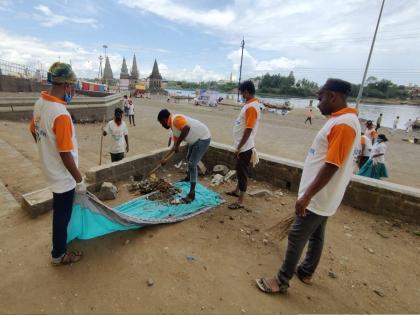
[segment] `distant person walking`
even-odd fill
[[[360,153],[358,159],[358,163],[359,169],[361,169],[365,163],[369,160],[371,152],[372,146],[372,144],[368,137],[362,132],[361,135],[361,140],[360,144],[361,148],[360,149]]]
[[[305,125],[309,120],[310,125],[312,125],[312,121],[313,113],[312,108],[309,108],[307,112],[307,117],[305,121]]]
[[[127,95],[124,95],[123,100],[123,107],[125,116],[128,117],[129,107],[128,99]]]
[[[377,140],[373,146],[371,152],[370,158],[369,159],[358,172],[358,175],[372,178],[377,179],[384,177],[388,177],[388,172],[385,165],[385,155],[387,148],[385,142],[389,141],[384,134],[379,134]]]
[[[366,127],[365,134],[366,136],[370,141],[372,145],[375,143],[377,136],[378,135],[374,127],[372,120],[368,120],[366,123]]]
[[[116,108],[114,114],[114,119],[108,122],[103,131],[103,136],[110,135],[110,150],[111,162],[116,162],[121,160],[125,157],[125,153],[129,151],[128,136],[128,130],[126,124],[122,119],[123,112],[120,108]]]
[[[135,113],[134,104],[131,98],[131,96],[128,100],[128,113],[129,121],[130,125],[136,126],[135,122],[135,118],[134,117]]]
[[[413,123],[412,119],[410,119],[406,122],[405,127],[407,135],[408,133],[409,138],[410,136],[413,131],[413,127],[414,121]]]
[[[392,136],[396,131],[397,131],[399,122],[399,116],[398,116],[394,119],[393,123],[393,127],[391,131]]]
[[[378,130],[381,126],[383,115],[381,112],[376,121],[376,126],[375,130],[378,131]]]

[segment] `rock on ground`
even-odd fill
[[[118,194],[118,190],[116,186],[109,182],[104,182],[101,186],[99,194],[99,199],[102,200],[112,200],[117,198]]]

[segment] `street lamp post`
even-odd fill
[[[237,103],[238,101],[239,103],[239,89],[241,81],[242,68],[243,56],[243,52],[245,44],[244,39],[243,37],[243,40],[241,42],[241,49],[242,49],[241,53],[241,57],[240,68],[238,84]]]

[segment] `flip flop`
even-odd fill
[[[236,191],[227,191],[229,192],[225,192],[225,194],[231,196],[235,197],[239,197],[239,195],[240,194],[236,193]]]
[[[228,206],[229,209],[234,210],[245,208],[243,207],[245,206],[236,202],[235,202],[229,205]]]
[[[257,286],[262,292],[270,294],[278,293],[282,293],[283,294],[287,292],[288,286],[279,282],[277,278],[275,276],[274,280],[275,279],[278,285],[278,290],[273,288],[270,283],[268,279],[264,278],[260,278],[255,280]]]

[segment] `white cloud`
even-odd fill
[[[159,64],[159,69],[162,75],[165,79],[172,80],[183,80],[196,82],[205,81],[216,81],[226,79],[226,76],[225,76],[212,70],[207,69],[200,65],[196,65],[191,69],[184,68],[180,70],[176,69],[171,69],[164,63]]]
[[[216,9],[202,10],[193,9],[187,6],[179,4],[171,0],[119,0],[119,3],[123,4],[131,8],[135,8],[143,12],[149,12],[159,16],[173,21],[190,24],[204,25],[204,26],[221,28],[230,25],[235,19],[235,15],[234,11],[230,9],[220,10]]]
[[[281,57],[272,59],[264,60],[259,60],[252,56],[247,49],[244,49],[243,60],[243,75],[245,78],[252,77],[263,74],[269,72],[273,73],[278,72],[290,71],[299,66],[307,65],[309,61],[300,59],[290,59],[285,57]],[[235,73],[239,71],[241,54],[241,49],[237,49],[229,53],[227,57],[232,63],[232,69]]]
[[[38,38],[27,36],[20,37],[0,29],[0,56],[5,60],[38,68],[41,63],[44,70],[51,64],[59,59],[64,62],[71,62],[78,77],[92,77],[97,76],[99,67],[98,52],[94,50],[89,51],[75,43],[69,42],[48,42],[40,41]],[[116,69],[120,70],[122,57],[117,54],[112,54],[110,58],[111,65],[114,71],[114,76]]]
[[[34,15],[35,19],[39,21],[41,25],[46,27],[50,27],[61,24],[67,23],[86,24],[96,28],[98,27],[96,19],[92,18],[85,18],[73,16],[69,16],[61,15],[55,13],[46,5],[41,4],[33,8],[39,12]]]

